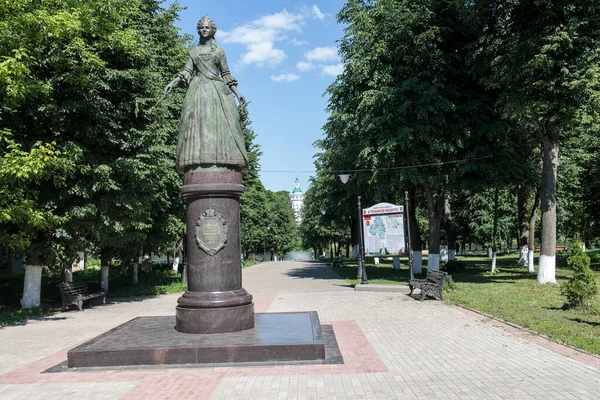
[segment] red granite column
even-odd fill
[[[180,191],[187,202],[187,237],[186,242],[188,277],[188,291],[179,298],[176,310],[176,330],[185,333],[214,333],[233,332],[254,328],[254,307],[251,295],[242,287],[240,233],[240,211],[239,200],[244,191],[241,172],[226,170],[189,172],[184,175],[184,183]]]

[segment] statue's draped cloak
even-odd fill
[[[176,165],[179,172],[183,173],[199,166],[207,167],[216,165],[234,168],[245,172],[248,166],[248,159],[237,107],[231,87],[237,85],[237,81],[230,75],[224,51],[219,47],[204,55],[197,47],[190,51],[188,61],[184,71],[178,74],[188,87],[182,109],[177,150],[177,158]]]

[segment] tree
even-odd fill
[[[569,279],[567,283],[562,287],[561,292],[567,299],[564,308],[580,307],[585,308],[589,308],[591,299],[598,293],[598,285],[594,273],[590,267],[590,258],[584,253],[580,241],[575,241],[569,251],[569,255],[567,259],[568,266],[573,270],[573,274]]]
[[[0,131],[0,183],[0,246],[8,247],[9,251],[16,250],[26,251],[27,261],[23,294],[21,304],[24,309],[40,306],[40,295],[42,267],[53,263],[57,256],[56,249],[52,245],[61,234],[61,225],[68,219],[68,215],[57,213],[52,204],[40,203],[37,186],[43,183],[51,184],[57,189],[64,185],[66,180],[74,171],[78,155],[66,157],[57,150],[55,144],[36,143],[29,151],[22,150],[22,146],[14,141],[11,134],[6,131]]]
[[[537,134],[543,150],[542,182],[540,192],[542,219],[542,240],[538,283],[555,283],[556,210],[556,190],[559,138],[573,133],[576,126],[592,122],[598,115],[600,86],[598,63],[599,52],[598,41],[600,33],[600,4],[594,0],[574,1],[483,1],[474,2],[478,20],[482,21],[479,50],[480,56],[488,61],[486,85],[500,91],[499,105],[505,118],[530,129]]]
[[[268,195],[268,217],[269,229],[267,239],[267,245],[270,244],[274,256],[279,255],[280,259],[289,251],[293,250],[297,243],[297,227],[291,203],[288,192],[284,191],[275,192],[267,191]]]
[[[128,249],[133,256],[142,245],[152,250],[173,242],[182,227],[183,204],[178,195],[180,179],[174,169],[175,135],[179,111],[176,106],[165,104],[150,114],[150,108],[160,96],[164,84],[184,65],[186,40],[178,34],[174,23],[179,9],[177,5],[162,10],[159,0],[114,0],[108,3],[101,1],[66,0],[58,2],[51,0],[4,1],[0,6],[3,19],[0,25],[0,86],[2,127],[13,132],[16,141],[27,149],[35,143],[56,143],[56,148],[68,157],[78,157],[79,166],[59,192],[43,184],[38,189],[41,204],[52,204],[57,214],[70,215],[61,226],[61,236],[53,241],[66,261],[79,246],[96,246],[101,253],[105,275],[108,261],[114,254]]]
[[[251,252],[256,253],[256,248],[261,248],[265,245],[267,237],[268,215],[268,200],[267,193],[259,177],[260,159],[262,152],[259,145],[253,141],[257,137],[251,126],[251,120],[247,118],[248,114],[248,103],[241,106],[242,114],[247,117],[242,123],[242,130],[244,134],[246,149],[249,161],[248,171],[243,174],[243,183],[245,187],[245,193],[241,196],[240,205],[241,222],[240,226],[241,246],[245,255],[246,260]]]
[[[460,3],[441,1],[397,1],[385,0],[376,2],[349,0],[339,13],[338,21],[347,25],[345,37],[340,41],[340,52],[345,68],[328,90],[330,116],[325,127],[325,139],[319,143],[335,169],[372,169],[374,173],[360,173],[358,179],[367,198],[382,198],[396,202],[403,202],[405,188],[413,188],[424,196],[428,211],[429,229],[429,268],[439,268],[439,251],[445,202],[451,194],[473,178],[483,179],[486,168],[474,160],[488,156],[504,133],[494,108],[494,97],[484,88],[468,66],[469,46],[474,41],[474,32]],[[460,166],[452,164],[454,160],[473,159]],[[428,165],[420,168],[408,168],[420,164]],[[406,166],[402,169],[395,169],[390,166]],[[485,164],[494,164],[495,158]]]

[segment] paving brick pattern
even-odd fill
[[[320,365],[292,365],[191,368],[153,368],[46,373],[42,372],[64,361],[68,349],[137,316],[173,315],[177,295],[123,302],[87,309],[83,313],[73,312],[60,313],[50,318],[0,330],[0,399],[22,398],[47,400],[80,397],[97,399],[408,399],[598,399],[600,391],[600,360],[473,312],[433,301],[418,302],[403,294],[352,291],[325,266],[289,262],[261,264],[244,270],[244,287],[253,294],[257,312],[317,311],[322,322],[333,326],[344,364]]]

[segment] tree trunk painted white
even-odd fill
[[[444,225],[446,233],[447,243],[447,257],[444,261],[444,256],[442,252],[439,253],[442,255],[442,262],[445,263],[450,260],[454,260],[455,259],[457,243],[456,238],[455,228],[452,216],[449,196],[447,196],[445,200],[444,211]]]
[[[532,210],[530,215],[529,224],[528,252],[528,271],[534,274],[535,270],[534,260],[535,244],[535,229],[537,218],[537,213],[539,205],[540,195],[540,188],[537,188]]]
[[[184,262],[183,267],[181,281],[183,283],[187,283],[188,281],[188,267],[187,262]]]
[[[532,250],[528,250],[528,272],[532,272],[531,273],[535,272],[534,263],[534,251]]]
[[[447,263],[449,259],[449,252],[448,245],[440,245],[440,263]]]
[[[555,258],[556,248],[556,213],[557,209],[556,192],[556,183],[557,177],[559,136],[557,131],[550,126],[543,138],[543,152],[542,181],[540,193],[540,203],[542,214],[542,234],[541,247],[538,271],[538,283],[542,284],[551,283],[556,283],[555,274],[556,262]]]
[[[178,271],[180,259],[178,255],[177,257],[175,257],[172,267],[172,270],[176,272]]]
[[[423,266],[422,257],[422,250],[416,250],[414,251],[413,252],[413,272],[418,274],[422,273],[422,264]]]
[[[440,254],[433,254],[429,253],[428,258],[428,270],[439,270],[440,262]]]
[[[492,274],[494,274],[496,269],[496,261],[497,263],[496,251],[492,251]]]
[[[43,266],[37,265],[26,265],[25,268],[24,287],[21,302],[22,309],[28,309],[41,306],[41,282]]]
[[[136,285],[138,284],[138,280],[139,262],[139,258],[136,256],[134,260],[132,273],[133,277],[132,280],[133,280],[133,284]]]
[[[492,258],[493,254],[493,252],[492,247],[489,247],[487,248],[488,258]]]
[[[67,265],[66,264],[63,270],[63,274],[64,282],[71,283],[73,282],[73,278],[72,265],[71,266]]]
[[[555,256],[540,255],[539,261],[538,272],[538,283],[556,283],[555,270]]]
[[[101,266],[101,290],[105,292],[106,293],[108,292],[109,284],[109,266]]]
[[[449,261],[453,261],[456,260],[456,249],[449,249],[448,252],[448,259]]]
[[[440,193],[435,193],[433,189],[428,185],[424,185],[427,202],[429,229],[429,238],[428,269],[439,270],[440,256],[441,223],[443,215],[445,200],[445,196]]]
[[[520,246],[520,255],[518,265],[523,266],[528,266],[529,264],[529,260],[528,255],[529,249],[527,244]]]
[[[586,250],[586,246],[585,242],[583,242],[581,243],[583,251],[585,252]]]
[[[520,255],[518,265],[523,266],[528,266],[528,251],[529,229],[529,222],[527,219],[527,205],[531,190],[527,184],[523,184],[518,186],[516,190],[517,194],[517,225],[518,233],[517,244],[520,251]]]
[[[416,202],[414,194],[415,190],[409,191],[409,210],[408,217],[410,221],[410,237],[412,250],[413,254],[413,263],[412,272],[418,274],[422,273],[422,244],[420,238],[421,234],[416,216]]]

